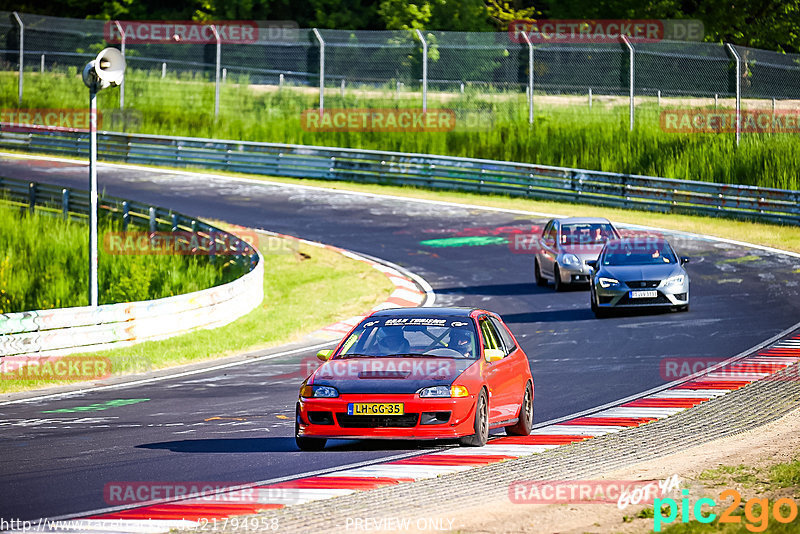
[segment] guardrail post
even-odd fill
[[[70,194],[68,189],[64,188],[62,191],[62,216],[64,220],[68,219],[69,213],[69,204]]]
[[[115,19],[114,23],[121,37],[121,53],[123,57],[127,62],[126,55],[126,37],[121,25],[118,20],[117,22]],[[125,84],[124,77],[119,85],[120,91],[119,106],[120,110],[124,108]]]
[[[211,265],[216,265],[216,255],[215,251],[216,247],[216,235],[214,231],[210,230],[208,231],[209,239],[209,250],[208,254]]]
[[[634,120],[635,108],[634,94],[635,90],[635,49],[626,35],[621,35],[621,38],[629,50],[629,78],[630,108],[629,112],[630,118],[630,124],[629,129],[633,132],[635,119]]]
[[[416,29],[416,35],[420,40],[423,47],[422,78],[422,99],[423,113],[427,111],[427,79],[428,45],[422,33],[419,29]]]
[[[154,233],[157,231],[156,208],[151,206],[149,209],[149,229],[150,233]]]
[[[36,182],[30,182],[29,184],[28,191],[29,213],[34,213],[36,202]]]
[[[174,213],[171,215],[172,227],[172,232],[177,232],[178,230],[178,215]]]
[[[18,100],[19,104],[22,104],[23,94],[23,87],[24,55],[24,25],[18,13],[15,11],[11,14],[15,19],[19,27],[20,34],[19,39],[19,69],[18,92]]]
[[[741,126],[741,59],[740,57],[734,48],[730,43],[726,43],[726,47],[734,58],[736,62],[735,76],[736,76],[735,90],[736,94],[736,118],[735,137],[736,145],[739,147]]]
[[[43,74],[45,70],[45,54],[41,54],[40,63],[40,74]]]
[[[522,32],[522,35],[527,45],[529,51],[528,70],[529,68],[528,86],[527,97],[528,95],[529,117],[529,124],[533,124],[534,114],[534,102],[533,98],[534,84],[534,50],[533,45],[526,32]]]
[[[123,231],[127,231],[130,221],[130,211],[129,213],[130,207],[128,201],[123,201],[122,206],[122,211]]]
[[[324,71],[325,63],[325,43],[320,33],[317,28],[312,28],[313,32],[320,46],[320,53],[319,66],[320,70],[319,87],[319,109],[321,115],[324,111],[324,89],[325,69]]]
[[[214,116],[217,117],[219,113],[220,82],[221,49],[221,40],[215,24],[210,26],[216,41],[216,51],[215,74],[215,97]]]

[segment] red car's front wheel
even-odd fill
[[[489,431],[488,404],[485,391],[482,390],[476,402],[474,426],[475,433],[461,438],[460,443],[466,446],[473,446],[478,447],[483,446],[487,443]]]

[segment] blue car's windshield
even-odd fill
[[[648,265],[655,265],[674,264],[678,262],[677,258],[671,248],[666,242],[646,243],[635,243],[624,242],[617,244],[609,244],[602,257],[602,265],[607,266]]]
[[[463,358],[477,359],[475,330],[471,320],[460,318],[426,318],[402,317],[400,318],[375,318],[366,320],[355,329],[335,358],[393,357],[392,356]]]

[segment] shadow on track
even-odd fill
[[[180,453],[253,453],[276,452],[299,452],[293,437],[269,437],[265,438],[237,438],[180,440],[137,445],[136,448],[155,450],[167,450]],[[330,440],[326,450],[331,452],[378,451],[409,451],[453,445],[456,441],[378,440],[365,440],[361,441],[345,440]]]
[[[513,283],[511,284],[499,284],[485,285],[463,286],[443,288],[435,288],[435,292],[438,294],[448,295],[452,294],[459,295],[481,295],[496,296],[519,295],[542,293],[546,292],[547,288],[541,288],[532,283]]]
[[[536,312],[514,313],[505,314],[502,316],[504,321],[509,324],[516,323],[538,323],[561,322],[569,322],[595,320],[595,317],[588,305],[585,309],[571,309],[551,310]]]

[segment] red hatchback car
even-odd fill
[[[405,308],[378,311],[366,318],[351,331],[334,350],[322,351],[317,356],[325,362],[303,382],[296,410],[295,440],[301,450],[321,450],[328,439],[459,439],[463,445],[480,446],[486,444],[490,428],[505,427],[507,434],[528,435],[533,422],[534,385],[527,357],[499,316],[486,310],[458,308]]]

